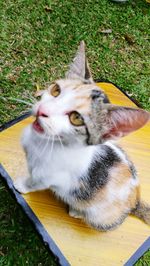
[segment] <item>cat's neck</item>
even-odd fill
[[[35,151],[41,154],[42,153],[51,153],[58,152],[58,151],[63,154],[64,153],[66,154],[78,152],[80,153],[87,152],[92,149],[95,149],[93,145],[91,146],[84,143],[78,139],[71,140],[71,137],[68,143],[60,137],[54,136],[56,137],[49,137],[43,136],[34,132],[31,125],[24,130],[24,133],[22,137],[22,141],[21,141],[24,148],[29,150]]]

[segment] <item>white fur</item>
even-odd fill
[[[27,180],[31,180],[30,185],[28,182],[28,188],[19,188],[20,192],[26,193],[26,192],[43,189],[50,188],[56,192],[59,196],[65,200],[67,197],[67,192],[74,188],[79,186],[78,181],[79,177],[86,172],[91,162],[94,155],[97,150],[97,146],[85,146],[78,143],[74,145],[66,147],[61,145],[58,141],[55,142],[52,151],[51,148],[52,143],[51,141],[45,146],[46,140],[41,138],[40,134],[34,132],[31,125],[25,129],[25,131],[22,140],[22,144],[27,152],[28,167],[31,177]],[[15,183],[16,188],[18,188],[17,183]]]

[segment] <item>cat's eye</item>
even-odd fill
[[[84,120],[80,114],[76,111],[74,111],[70,113],[69,116],[70,121],[72,125],[76,126],[80,126],[84,125]]]
[[[58,84],[55,84],[51,90],[51,95],[55,97],[57,97],[60,93],[61,92],[60,88]]]

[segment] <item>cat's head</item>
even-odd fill
[[[110,104],[109,99],[101,89],[94,83],[85,54],[85,47],[84,42],[81,42],[76,55],[64,79],[57,80],[45,90],[41,92],[41,99],[33,108],[33,113],[36,117],[36,119],[32,126],[32,131],[42,137],[51,138],[69,145],[73,143],[86,144],[98,144],[114,138],[123,136],[143,126],[148,121],[150,117],[149,113],[143,110],[117,106]]]

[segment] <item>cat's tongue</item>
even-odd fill
[[[35,130],[39,133],[43,133],[44,131],[44,130],[39,123],[37,119],[33,122],[33,126],[34,130]]]

